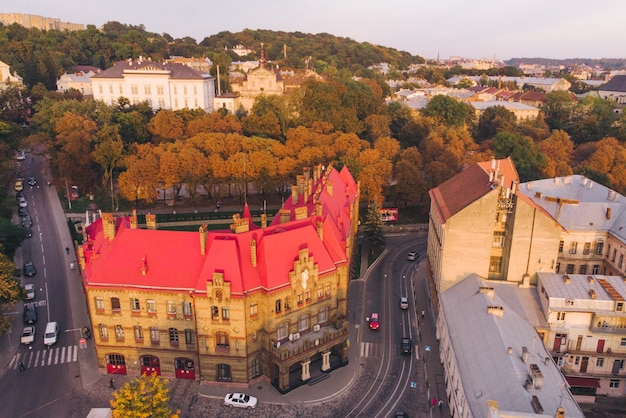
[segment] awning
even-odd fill
[[[571,387],[592,387],[599,388],[600,386],[598,379],[594,378],[576,377],[566,376],[567,381]]]

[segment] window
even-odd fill
[[[193,330],[191,329],[185,329],[185,343],[188,345],[194,345],[195,343],[195,335]]]
[[[136,85],[131,85],[131,94],[136,95],[138,94],[138,86]]]
[[[579,274],[587,274],[587,265],[585,264],[583,264],[579,266]]]
[[[177,94],[177,87],[175,84],[173,87],[173,93],[176,94]]]
[[[150,338],[152,343],[159,343],[160,339],[159,331],[157,327],[150,327]]]
[[[280,340],[287,338],[288,334],[288,323],[286,322],[282,322],[284,323],[279,324],[277,328],[277,339]]]
[[[138,299],[136,298],[131,298],[130,300],[131,312],[134,313],[138,313],[140,310],[140,304]]]
[[[291,309],[291,297],[286,297],[284,301],[284,309],[287,310]]]
[[[497,248],[503,248],[504,246],[504,235],[505,235],[504,231],[495,231],[493,237],[492,243],[492,247]]]
[[[230,381],[231,377],[230,366],[226,364],[218,364],[217,367],[217,380],[222,381]]]
[[[626,347],[626,338],[621,338],[620,345],[620,347]]]
[[[169,338],[170,344],[174,345],[178,345],[179,341],[178,330],[175,328],[169,328],[168,332],[169,334]]]
[[[187,86],[183,86],[183,94],[186,95],[187,95]]]
[[[113,94],[113,85],[109,85],[109,93],[112,94]]]
[[[583,255],[589,255],[591,251],[591,243],[587,242],[584,244]]]
[[[323,289],[322,285],[319,285],[317,289],[317,297],[321,299],[322,297],[323,299]]]
[[[577,250],[577,242],[572,242],[570,243],[569,254],[576,254]]]
[[[501,257],[490,257],[490,263],[489,272],[492,273],[499,274],[501,271],[501,261],[502,261]]]
[[[564,243],[565,242],[561,240],[559,243],[559,253],[563,253]]]
[[[620,268],[621,270],[623,263],[624,255],[622,254],[621,253],[619,259],[618,264],[618,268]]]
[[[103,86],[101,85],[97,86],[99,87],[99,93],[102,94],[103,94]]]
[[[566,269],[566,274],[573,274],[574,272],[574,264],[567,264]]]
[[[250,316],[252,317],[256,317],[258,314],[258,304],[256,303],[251,303],[250,308]]]
[[[104,306],[104,302],[103,298],[99,297],[96,297],[95,300],[95,308],[97,313],[104,313],[105,308]]]
[[[261,374],[260,360],[257,358],[255,358],[252,363],[252,377],[254,378],[260,376]]]
[[[575,363],[575,365],[579,365],[580,363],[580,356],[576,356],[575,359],[574,365]]]
[[[176,316],[176,306],[175,302],[171,301],[167,301],[167,314],[170,316]]]
[[[134,326],[134,336],[136,341],[141,342],[142,342],[144,338],[143,333],[142,327],[140,326]]]
[[[219,310],[218,306],[211,306],[211,314],[212,320],[219,320]]]
[[[164,91],[163,86],[159,85],[158,87],[157,85],[157,95],[163,95],[164,93]]]
[[[152,300],[150,299],[146,301],[147,310],[149,314],[156,314],[156,304],[155,300]]]
[[[303,296],[302,294],[298,294],[297,297],[297,304],[300,305],[303,303]]]
[[[564,321],[565,319],[565,312],[557,312],[557,320],[560,321]]]
[[[622,302],[617,302],[616,305],[616,311],[618,312],[622,312],[624,307],[624,303]]]
[[[616,256],[617,252],[616,254],[616,249],[613,249],[611,260],[611,262],[615,262]]]
[[[597,275],[595,274],[599,274],[600,266],[601,265],[595,264],[593,265],[592,274]]]
[[[555,272],[558,273],[560,272],[560,264],[558,261],[555,266]]]
[[[325,292],[326,296],[330,296],[331,294],[331,287],[330,283],[327,283],[325,286]]]
[[[597,242],[596,245],[595,250],[595,254],[597,255],[601,255],[603,254],[603,250],[604,244],[603,242]]]
[[[119,341],[123,341],[124,339],[124,330],[122,326],[123,325],[116,325],[115,328],[116,340]]]
[[[279,299],[280,300],[276,300],[275,305],[275,311],[276,313],[280,313],[282,311],[281,306],[281,300]]]
[[[603,367],[604,363],[604,358],[598,358],[596,364],[597,367]]]
[[[184,317],[188,318],[192,317],[192,307],[191,302],[183,302],[182,306],[183,310],[183,313]]]
[[[119,298],[115,297],[114,297],[112,298],[111,299],[111,304],[113,313],[120,313],[121,311],[121,307]]]
[[[225,321],[231,320],[230,319],[229,307],[222,307],[222,319]]]
[[[299,332],[308,330],[309,328],[309,315],[301,315],[298,319],[298,330]]]
[[[216,334],[216,345],[219,347],[228,347],[229,345],[228,333],[221,331],[217,331]]]
[[[145,95],[151,95],[151,86],[147,85],[145,86],[144,87],[144,91]]]
[[[311,292],[310,290],[306,290],[305,295],[306,301],[309,302],[311,301]]]
[[[611,379],[610,382],[609,387],[612,388],[619,388],[619,380],[615,379]]]
[[[99,324],[98,326],[99,334],[102,340],[103,339],[108,339],[108,329],[106,325],[104,324]]]
[[[318,323],[323,323],[327,321],[328,319],[329,308],[327,306],[325,307],[324,307],[319,310],[317,319]]]

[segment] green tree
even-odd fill
[[[386,240],[383,229],[384,225],[383,220],[382,222],[380,211],[381,207],[379,203],[375,201],[371,201],[368,207],[364,224],[364,240],[369,246],[369,255],[374,258],[379,256],[384,251],[386,244]]]
[[[551,129],[563,130],[566,129],[570,121],[573,110],[576,103],[576,100],[569,91],[554,91],[546,94],[544,98],[544,103],[541,110],[545,117],[545,119]]]
[[[113,394],[114,398],[110,403],[112,410],[112,416],[115,418],[179,418],[179,411],[174,412],[168,404],[170,400],[169,389],[166,384],[166,380],[155,374],[149,375],[145,374],[127,383]]]
[[[546,158],[539,150],[530,138],[516,134],[507,132],[500,132],[493,138],[493,148],[496,158],[500,159],[510,157],[512,158],[518,171],[522,183],[540,178],[541,169],[546,165]]]
[[[421,112],[425,116],[427,116],[433,119],[436,125],[444,125],[450,127],[461,127],[472,120],[473,120],[475,113],[471,105],[464,103],[445,95],[438,94],[431,99]]]
[[[397,162],[394,167],[394,173],[395,183],[392,196],[393,200],[398,204],[416,206],[423,202],[427,202],[426,195],[426,183],[421,168],[423,164],[421,155],[416,147],[410,147],[402,152]]]
[[[479,118],[477,129],[477,136],[480,141],[490,139],[498,133],[502,131],[507,132],[515,132],[517,123],[516,117],[514,113],[508,110],[503,106],[498,105],[486,108]]]
[[[13,224],[9,219],[4,218],[0,218],[0,251],[8,257],[13,258],[15,252],[26,238],[26,230],[21,226]]]

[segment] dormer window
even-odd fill
[[[623,312],[624,308],[624,302],[617,302],[616,305],[616,312]]]

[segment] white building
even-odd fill
[[[566,381],[543,344],[533,325],[542,321],[534,289],[521,289],[513,284],[484,281],[474,274],[441,293],[437,326],[438,337],[440,341],[440,359],[445,369],[446,392],[452,416],[461,418],[480,417],[584,417],[583,413],[570,391]]]
[[[0,62],[0,90],[4,90],[11,85],[16,85],[21,87],[23,85],[23,81],[21,77],[16,74],[11,74],[9,65],[1,61]]]
[[[215,93],[215,79],[211,75],[197,71],[183,64],[154,62],[140,58],[139,60],[130,60],[116,62],[113,67],[107,69],[91,77],[94,99],[102,101],[110,105],[116,104],[120,97],[125,97],[135,104],[146,100],[154,110],[163,109],[177,110],[184,109],[201,109],[207,112],[212,112]]]
[[[71,89],[74,89],[81,92],[85,96],[93,96],[91,77],[97,73],[93,71],[84,72],[82,71],[76,71],[78,72],[62,74],[57,81],[57,91],[62,92],[66,92]]]
[[[549,326],[549,331],[545,341],[555,361],[560,367],[576,393],[593,396],[597,395],[622,396],[626,394],[626,372],[624,368],[626,357],[626,284],[623,278],[614,276],[545,273],[539,272],[537,287],[540,293],[541,308]]]

